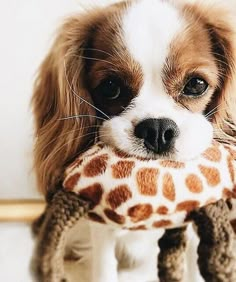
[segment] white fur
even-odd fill
[[[124,16],[123,21],[124,41],[128,49],[132,55],[141,65],[144,71],[146,77],[144,78],[148,79],[154,75],[159,81],[160,77],[160,72],[164,64],[166,58],[168,54],[169,46],[176,35],[180,32],[183,19],[180,18],[177,10],[166,1],[148,0],[140,0],[130,8]]]
[[[166,2],[154,0],[147,1],[143,0],[134,4],[126,13],[123,19],[123,24],[124,42],[133,58],[141,65],[144,77],[144,83],[137,97],[129,108],[122,114],[105,122],[100,131],[101,139],[107,143],[117,147],[123,151],[145,157],[151,156],[143,147],[141,141],[134,137],[134,125],[143,120],[149,118],[168,118],[173,120],[179,128],[180,134],[175,145],[176,153],[173,158],[181,160],[186,160],[191,159],[199,155],[209,146],[213,136],[213,130],[211,124],[200,114],[191,112],[178,106],[166,91],[165,91],[161,76],[171,45],[177,35],[181,34],[186,24],[179,14],[175,7]]]
[[[168,54],[170,45],[177,34],[181,33],[185,24],[175,8],[166,2],[157,0],[142,0],[133,4],[127,11],[123,18],[123,39],[127,48],[133,57],[142,67],[144,75],[144,83],[139,94],[130,107],[123,114],[105,122],[101,128],[100,134],[106,143],[116,146],[124,151],[146,156],[143,149],[138,147],[133,135],[134,126],[133,124],[147,118],[158,118],[163,117],[173,119],[179,127],[180,131],[180,136],[176,143],[177,155],[174,157],[188,159],[200,154],[204,149],[208,147],[212,137],[212,130],[210,124],[199,114],[194,114],[184,109],[179,108],[170,97],[165,92],[160,74]],[[98,230],[98,226],[92,227],[92,234],[93,246],[97,246],[93,249],[93,282],[142,282],[155,281],[157,276],[157,241],[162,232],[150,232],[146,231],[132,232],[125,233],[121,231],[116,231],[105,228]],[[120,261],[124,262],[125,257],[127,264],[125,269],[119,269],[118,277],[116,270]],[[115,254],[118,261],[115,260]]]

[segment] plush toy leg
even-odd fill
[[[181,227],[183,228],[178,228],[174,229],[166,230],[162,238],[160,239],[158,244],[160,248],[160,252],[158,258],[158,272],[159,278],[161,282],[179,282],[183,280],[184,268],[184,260],[186,245],[186,227]]]
[[[196,226],[200,241],[198,248],[198,262],[201,274],[207,282],[236,282],[236,254],[234,248],[234,243],[235,236],[229,220],[229,209],[225,201],[222,200],[216,203],[206,206],[197,211],[193,212],[191,216]]]
[[[68,229],[74,226],[77,221],[88,211],[88,205],[81,201],[76,194],[62,191],[58,191],[47,208],[46,213],[44,216],[44,220],[41,224],[40,230],[38,230],[38,236],[35,253],[32,262],[32,271],[36,281],[43,282],[59,282],[66,281],[64,274],[63,260],[64,256],[65,238]]]

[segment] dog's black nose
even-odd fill
[[[144,140],[144,145],[145,143],[146,148],[156,153],[161,154],[169,151],[173,148],[175,141],[179,134],[179,130],[177,125],[173,120],[165,118],[162,118],[158,119],[148,119],[144,120],[138,124],[135,128],[134,132],[135,136],[139,138]]]

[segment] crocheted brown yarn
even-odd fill
[[[32,270],[36,280],[40,282],[62,282],[66,281],[63,264],[65,243],[65,236],[69,228],[73,227],[77,221],[87,213],[89,204],[79,199],[79,197],[75,194],[61,190],[56,193],[49,206],[47,207],[46,212],[37,223],[40,223],[37,230],[36,226],[34,231],[38,232],[38,238],[36,246],[35,255],[32,261]]]
[[[179,282],[183,280],[184,270],[184,258],[186,246],[186,228],[185,227],[179,228],[174,229],[166,230],[162,238],[160,239],[158,244],[160,248],[160,252],[158,258],[158,273],[160,282]]]
[[[32,267],[36,282],[59,282],[66,281],[63,264],[65,244],[65,237],[69,229],[75,225],[77,221],[87,213],[89,209],[88,203],[79,199],[78,195],[61,190],[57,192],[52,200],[48,205],[44,215],[39,219],[34,227],[38,237]],[[200,243],[198,249],[198,262],[201,273],[206,282],[236,282],[236,258],[233,250],[234,232],[229,220],[229,209],[226,203],[222,200],[214,204],[209,205],[191,213],[189,219],[193,220],[197,228],[198,234],[200,238]],[[180,282],[183,278],[183,266],[184,254],[186,245],[185,228],[181,228],[166,230],[165,234],[159,241],[160,253],[158,259],[158,274],[161,282]]]
[[[234,243],[235,235],[229,220],[229,208],[224,200],[218,202],[207,206],[191,213],[191,217],[195,223],[200,240],[198,248],[198,262],[201,275],[208,282],[236,282],[236,255],[234,252]]]

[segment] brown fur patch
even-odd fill
[[[73,175],[68,178],[64,185],[64,188],[69,191],[72,191],[76,185],[81,176],[81,174],[79,173],[77,173]]]
[[[105,209],[104,212],[107,217],[107,218],[116,223],[120,224],[124,224],[125,222],[125,217],[116,213],[116,212],[110,209]]]
[[[105,172],[106,168],[107,168],[107,164],[108,156],[107,154],[102,154],[104,155],[97,156],[92,159],[84,168],[84,170],[83,172],[85,176],[90,177],[94,177],[98,175],[100,175]]]
[[[147,227],[144,225],[138,225],[140,226],[131,227],[128,229],[132,231],[141,230],[147,230]]]
[[[152,206],[149,204],[139,204],[134,206],[130,208],[129,207],[128,214],[133,222],[136,222],[148,219],[151,215],[153,212]]]
[[[159,221],[155,221],[152,226],[155,228],[161,228],[166,227],[171,225],[173,223],[169,220],[161,220]]]
[[[158,207],[156,212],[161,215],[165,215],[168,214],[168,210],[169,211],[167,207],[165,206],[162,206]]]
[[[130,176],[135,165],[134,161],[127,161],[123,160],[125,161],[119,161],[111,167],[112,169],[112,175],[113,177],[118,179],[125,178]]]
[[[88,83],[87,83],[91,89],[92,98],[96,106],[108,115],[116,115],[123,111],[124,107],[128,106],[131,100],[138,94],[143,82],[143,73],[140,65],[129,52],[120,35],[122,31],[120,20],[121,19],[120,14],[121,7],[118,9],[114,9],[113,13],[103,18],[99,25],[93,27],[93,33],[90,39],[90,49],[85,53],[86,57],[97,58],[94,60],[89,60],[86,76]],[[117,79],[124,90],[125,95],[121,95],[115,102],[108,99],[105,99],[100,90],[97,86],[103,81],[110,77]],[[123,5],[123,9],[127,4],[126,0]]]
[[[161,162],[160,160],[160,165],[164,167],[179,169],[184,168],[185,166],[185,164],[181,162],[177,161],[167,160],[162,160]]]
[[[88,215],[89,219],[96,222],[100,223],[104,223],[102,224],[106,223],[104,219],[99,215],[93,212],[89,212]]]
[[[230,175],[232,182],[236,181],[235,180],[235,172],[233,164],[233,161],[231,157],[229,155],[227,159],[228,169],[229,169]]]
[[[195,200],[187,200],[189,201],[184,201],[179,203],[176,207],[176,211],[185,211],[189,212],[199,207],[200,206],[200,202],[199,202]]]
[[[203,187],[201,179],[196,175],[194,174],[189,174],[186,179],[185,182],[188,189],[193,193],[201,193],[203,191]]]
[[[191,21],[186,27],[175,39],[171,45],[168,58],[166,60],[166,65],[163,71],[163,80],[166,90],[176,101],[180,106],[184,106],[193,112],[203,112],[210,100],[210,95],[204,95],[196,100],[187,98],[183,95],[179,95],[187,82],[192,74],[197,70],[197,73],[212,85],[217,86],[217,66],[214,61],[214,57],[211,51],[211,42],[207,31],[201,21],[192,22],[192,18],[191,17],[186,21]],[[201,40],[198,39],[200,35]]]
[[[203,153],[203,157],[213,162],[220,162],[222,157],[221,150],[220,152],[219,148],[215,147],[211,147],[209,148]]]
[[[96,183],[83,189],[79,191],[79,197],[84,200],[87,201],[91,202],[91,206],[89,207],[93,208],[100,203],[103,193],[103,189],[101,185],[98,183]]]
[[[165,175],[164,173],[163,180],[163,185],[162,189],[164,197],[165,197],[169,200],[171,201],[175,201],[175,187],[172,175],[170,173],[166,173]]]
[[[218,169],[204,166],[203,165],[199,165],[199,168],[202,174],[203,174],[207,181],[208,185],[213,186],[215,186],[219,184],[221,180],[220,178],[220,174]]]
[[[160,172],[156,169],[152,168],[143,168],[137,171],[137,182],[139,190],[139,191],[142,195],[151,196],[155,196],[157,193],[157,180],[159,173]]]
[[[106,200],[108,202],[112,209],[116,209],[118,207],[123,203],[124,203],[129,199],[132,197],[132,193],[127,185],[120,185],[114,189],[107,195]]]

